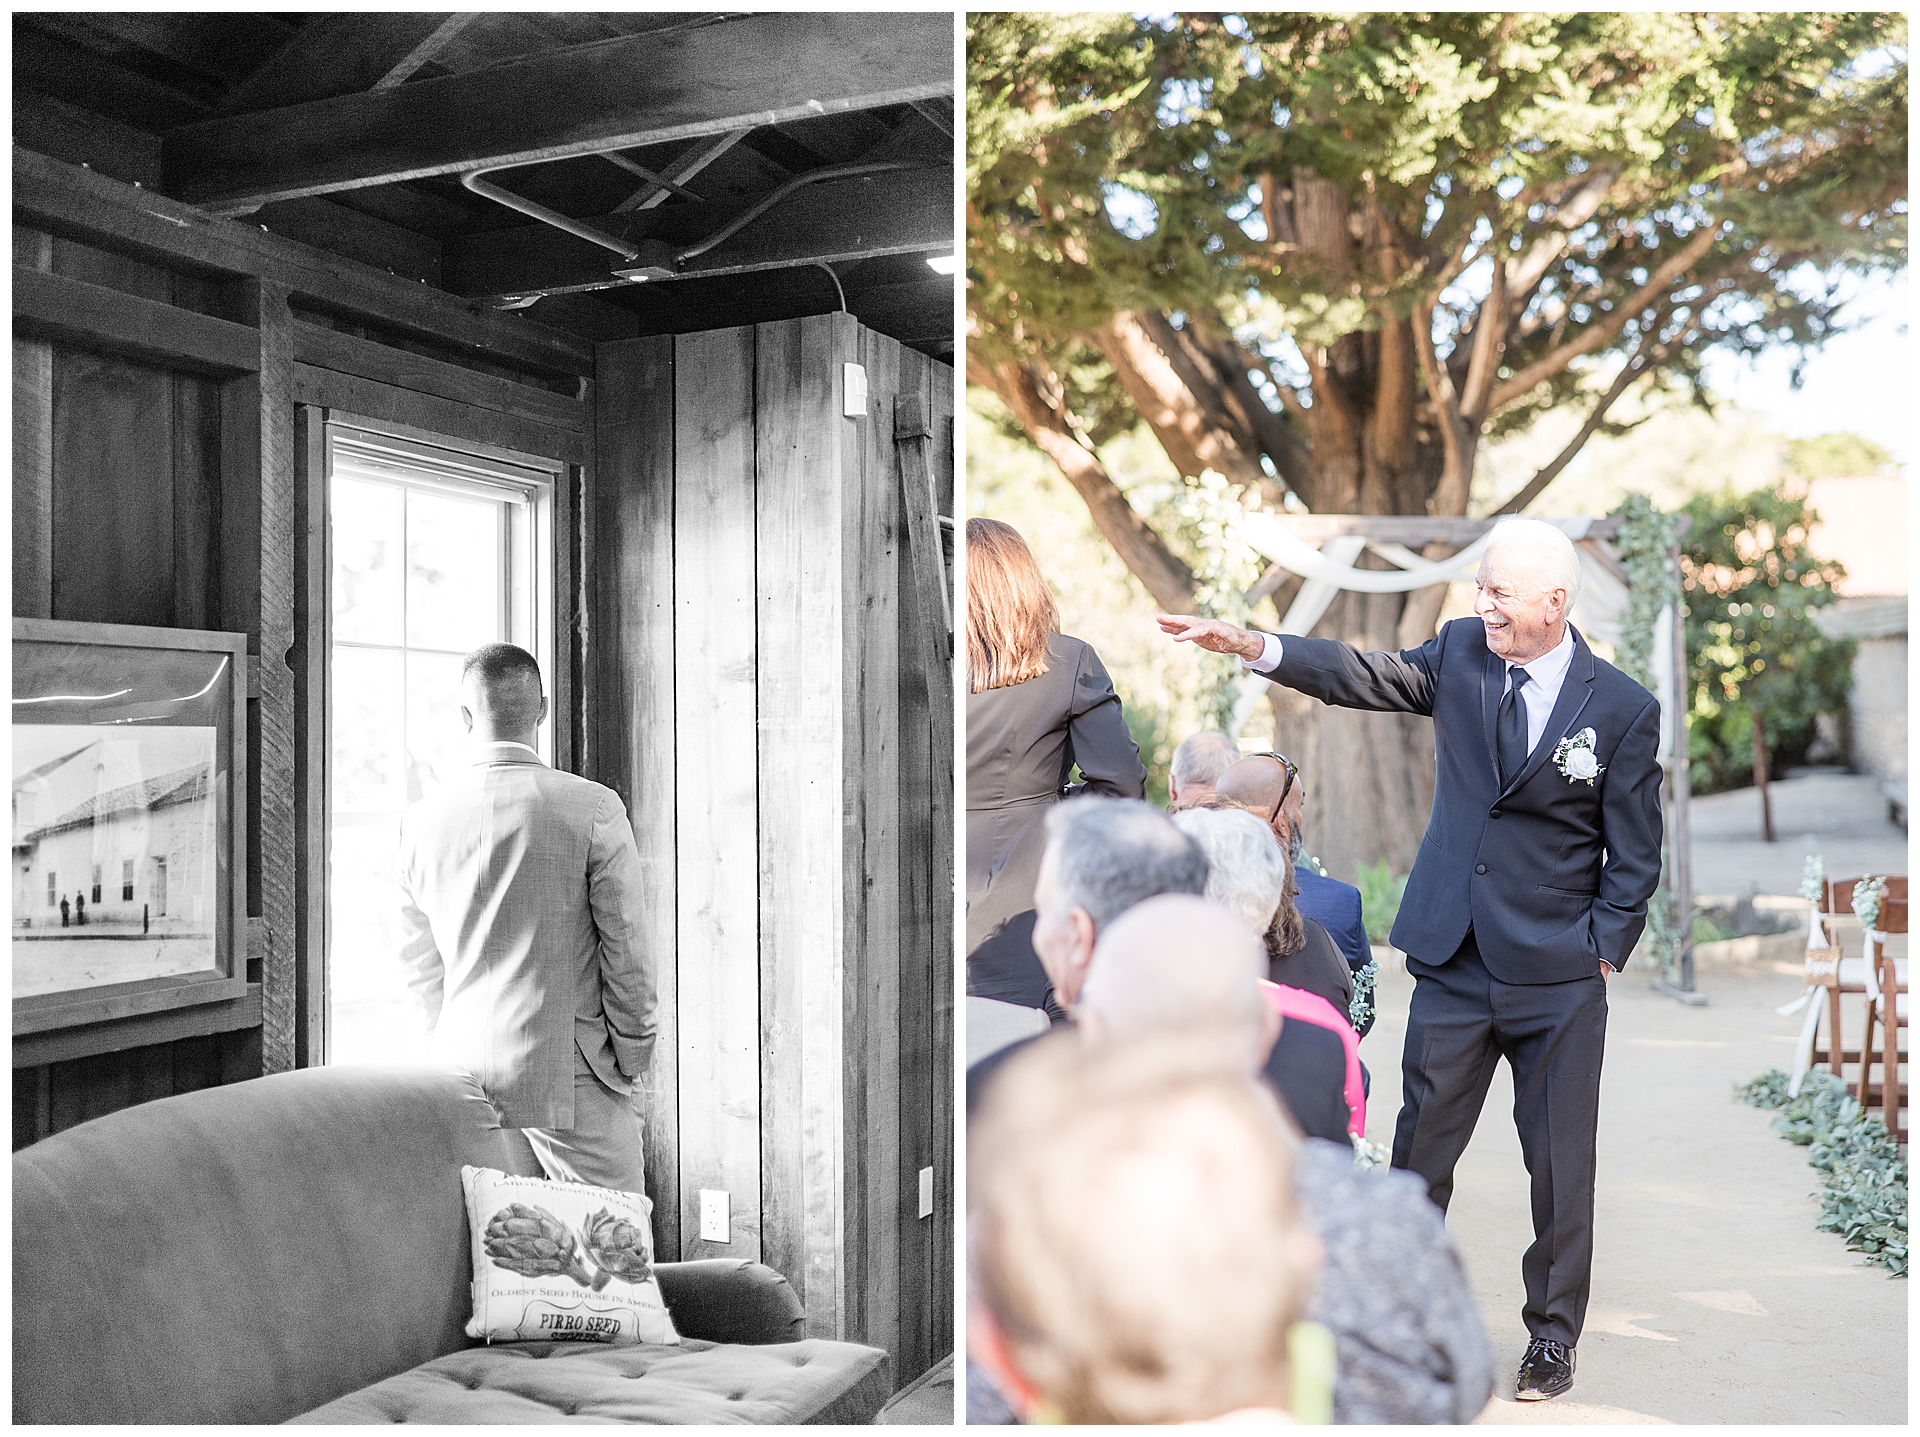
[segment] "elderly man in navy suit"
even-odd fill
[[[1622,967],[1642,930],[1661,866],[1659,703],[1647,690],[1595,656],[1565,618],[1579,589],[1578,557],[1564,534],[1538,521],[1513,520],[1495,530],[1477,574],[1476,620],[1455,620],[1416,650],[1366,654],[1343,642],[1259,634],[1214,620],[1161,615],[1162,631],[1215,652],[1232,653],[1276,682],[1342,707],[1427,714],[1434,719],[1437,771],[1432,815],[1391,936],[1416,979],[1403,1060],[1404,1090],[1392,1165],[1419,1173],[1443,1210],[1451,1196],[1453,1168],[1472,1134],[1495,1066],[1503,1056],[1513,1068],[1516,1125],[1530,1178],[1535,1239],[1523,1258],[1524,1319],[1531,1337],[1516,1380],[1520,1400],[1551,1398],[1570,1389],[1590,1289],[1597,1114],[1607,1006],[1605,977]]]

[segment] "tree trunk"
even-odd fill
[[[1760,800],[1763,840],[1769,843],[1776,841],[1770,806],[1768,786],[1768,754],[1763,720],[1758,711],[1752,711],[1752,756],[1754,781]]]
[[[1304,794],[1303,841],[1331,876],[1352,884],[1360,863],[1386,862],[1396,876],[1410,872],[1428,821],[1436,779],[1431,719],[1412,715],[1355,711],[1324,704],[1275,684],[1267,694],[1274,717],[1274,747],[1299,765]],[[1396,594],[1370,595],[1342,592],[1315,627],[1313,636],[1343,640],[1367,651],[1394,648],[1404,600]]]

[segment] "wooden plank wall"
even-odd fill
[[[14,1147],[129,1104],[316,1061],[324,996],[313,890],[324,778],[313,721],[323,711],[324,561],[295,404],[335,404],[348,392],[357,410],[485,445],[507,441],[576,465],[556,498],[555,701],[579,723],[574,681],[584,637],[575,610],[584,580],[574,567],[584,525],[574,517],[573,496],[587,487],[589,346],[516,317],[478,315],[454,299],[245,225],[218,220],[73,164],[15,149],[15,267],[47,277],[17,290],[14,354],[13,601],[15,615],[248,632],[257,696],[249,705],[248,995],[246,1000],[26,1038],[14,1043]],[[375,338],[347,337],[292,314],[291,300],[332,305],[332,324],[380,325]],[[559,759],[568,761],[571,729],[556,731]]]
[[[599,573],[620,578],[597,586],[595,776],[624,795],[649,875],[665,1010],[647,1121],[657,1242],[668,1255],[759,1257],[789,1277],[808,1308],[808,1332],[886,1346],[904,1383],[952,1348],[952,756],[934,752],[924,676],[908,677],[925,632],[917,609],[902,602],[901,474],[893,436],[894,398],[904,390],[945,416],[943,493],[951,495],[951,371],[839,314],[600,347],[596,463]],[[734,1220],[729,1244],[699,1240],[700,1189],[727,1191]],[[870,393],[864,418],[841,415],[843,364],[863,365]],[[919,1170],[935,1169],[936,1213],[917,1217]]]
[[[220,381],[197,372],[130,360],[70,343],[14,339],[13,611],[15,615],[186,628],[247,627],[229,623],[222,593],[258,585],[223,581],[232,564],[221,537],[258,520],[241,499],[245,483],[223,486],[223,415],[230,422],[237,406]],[[14,1111],[14,1147],[133,1103],[250,1076],[262,1071],[260,1032],[256,1026],[198,1034],[100,1056],[66,1056],[58,1035],[16,1044]],[[16,263],[94,287],[93,291],[157,301],[189,314],[238,301],[218,285],[18,224],[14,231]],[[213,1018],[231,1024],[244,1004]]]
[[[747,327],[680,337],[676,345],[674,546],[676,555],[674,670],[677,802],[681,1224],[683,1256],[759,1256],[759,924],[754,502],[754,334]],[[698,1195],[705,1189],[729,1194],[731,1237],[726,1243],[702,1241]]]
[[[587,773],[623,796],[634,828],[646,894],[641,938],[656,959],[658,1019],[652,1069],[642,1095],[646,1184],[655,1201],[655,1242],[661,1254],[680,1254],[678,1111],[679,1073],[677,926],[675,673],[674,658],[674,339],[663,335],[601,346],[597,380],[595,517],[594,656],[587,688],[592,729]]]

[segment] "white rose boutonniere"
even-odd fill
[[[1558,745],[1552,758],[1559,772],[1571,782],[1584,782],[1591,786],[1597,777],[1605,771],[1604,766],[1599,763],[1593,749],[1596,738],[1594,730],[1589,727],[1569,736]]]

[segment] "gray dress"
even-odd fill
[[[1085,793],[1138,799],[1144,794],[1145,773],[1109,676],[1092,648],[1078,639],[1056,634],[1050,638],[1048,671],[1022,683],[968,695],[966,722],[967,760],[967,900],[968,993],[1034,1008],[1048,1006],[1049,986],[1032,946],[1034,888],[1045,843],[1044,820],[1049,807],[1059,800],[1076,761],[1085,779]]]

